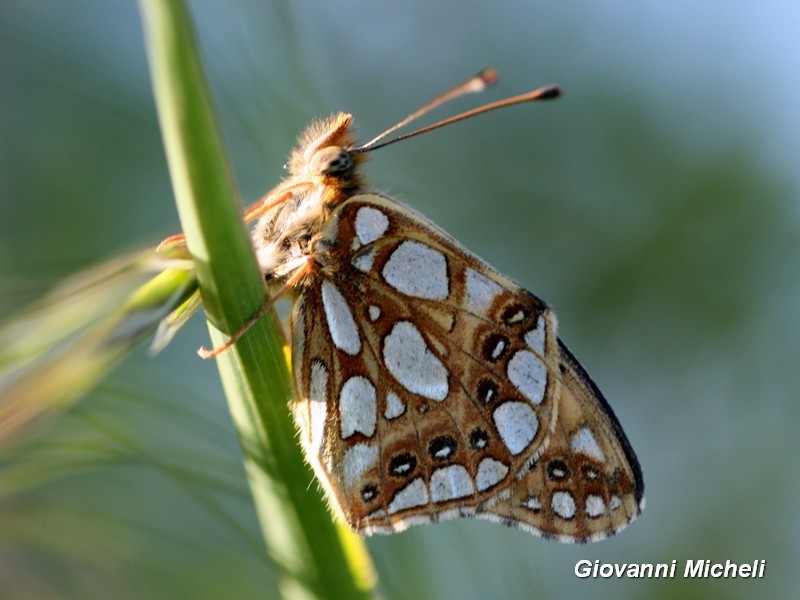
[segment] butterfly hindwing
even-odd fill
[[[639,515],[644,506],[644,485],[638,461],[613,412],[598,389],[565,345],[559,340],[562,381],[558,418],[546,450],[537,462],[520,474],[512,494],[482,511],[479,517],[514,525],[535,534],[565,542],[596,541],[617,533]]]

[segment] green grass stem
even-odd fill
[[[361,540],[336,526],[311,482],[312,475],[301,454],[287,406],[293,392],[280,324],[272,313],[250,329],[232,348],[216,358],[238,435],[253,496],[269,552],[279,572],[281,594],[285,598],[354,599],[371,597],[370,565]],[[241,216],[241,208],[197,50],[193,28],[183,0],[140,0],[156,102],[181,223],[194,264],[213,343],[219,344],[239,329],[265,302],[265,288]]]

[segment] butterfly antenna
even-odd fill
[[[502,108],[531,101],[552,99],[561,96],[561,88],[557,85],[551,84],[526,93],[487,104],[413,131],[382,142],[386,137],[438,106],[448,101],[466,94],[480,92],[495,84],[499,80],[495,69],[484,69],[475,76],[442,94],[375,138],[364,144],[351,148],[350,152],[368,152],[394,143],[483,113]]]
[[[409,115],[393,126],[386,130],[370,141],[350,150],[364,152],[372,149],[381,140],[439,106],[456,98],[472,93],[479,93],[496,84],[498,80],[497,71],[491,68],[486,68],[467,80],[444,92]]]

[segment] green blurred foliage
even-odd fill
[[[560,101],[495,113],[377,152],[367,167],[371,182],[421,210],[472,250],[555,305],[564,337],[603,389],[628,433],[644,468],[648,505],[642,518],[616,539],[585,547],[562,546],[484,522],[451,522],[369,540],[386,598],[711,598],[792,597],[800,545],[796,470],[800,339],[798,268],[798,176],[792,165],[800,140],[792,71],[799,47],[785,25],[799,12],[793,4],[710,3],[703,12],[690,3],[623,5],[476,3],[457,7],[427,3],[267,3],[242,0],[228,3],[194,2],[200,37],[243,196],[252,201],[277,182],[294,137],[310,119],[338,110],[353,112],[366,139],[443,89],[485,66],[496,66],[504,78],[490,100],[556,80],[567,90]],[[0,595],[4,598],[272,598],[275,580],[262,546],[214,365],[198,361],[193,350],[208,340],[197,322],[156,359],[137,354],[69,414],[0,452]],[[178,230],[134,4],[117,0],[9,1],[0,6],[0,316],[10,315],[74,270],[157,240]],[[578,580],[572,569],[581,558],[606,562],[767,559],[765,580]],[[459,100],[452,111],[475,103],[475,98]]]

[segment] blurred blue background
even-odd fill
[[[191,4],[242,196],[248,203],[278,182],[294,138],[311,119],[340,110],[353,113],[366,140],[439,92],[488,65],[500,69],[501,87],[484,95],[487,101],[557,81],[566,92],[558,102],[507,109],[376,152],[367,168],[373,186],[411,203],[483,258],[552,303],[564,338],[603,389],[638,452],[647,484],[647,510],[622,536],[591,546],[564,546],[484,522],[457,521],[368,540],[386,599],[453,598],[789,598],[796,594],[800,531],[798,474],[800,397],[800,215],[799,4],[787,0],[678,2],[401,2],[197,2]],[[0,598],[262,598],[275,596],[275,578],[262,546],[216,368],[194,354],[208,336],[199,317],[155,360],[142,351],[119,368],[96,391],[22,450],[3,453],[0,474],[9,493],[0,499]],[[0,318],[14,313],[69,273],[117,254],[150,245],[179,229],[155,113],[136,4],[119,0],[4,0],[0,13]],[[768,562],[763,580],[594,580],[574,577],[576,561],[664,562],[700,559]],[[472,98],[457,101],[445,115],[479,102]]]

